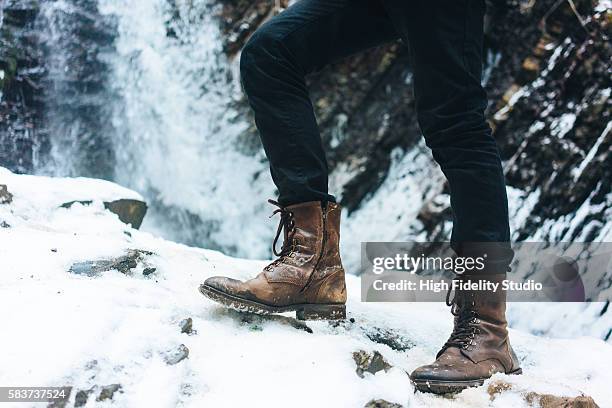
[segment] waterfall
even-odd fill
[[[38,166],[37,172],[61,175],[90,175],[110,179],[143,193],[151,208],[142,228],[180,242],[217,249],[243,257],[266,257],[269,252],[269,239],[273,222],[264,222],[267,211],[266,199],[275,195],[262,150],[257,143],[243,140],[248,124],[233,106],[241,94],[235,61],[228,61],[223,52],[215,6],[208,0],[171,2],[164,0],[138,1],[121,0],[73,1],[44,2],[40,26],[50,65],[48,80],[52,91],[48,98],[48,125],[51,136],[50,159]]]
[[[115,28],[112,19],[103,18],[98,14],[95,0],[71,1],[67,0],[41,2],[39,14],[36,23],[36,31],[44,57],[46,73],[42,83],[41,96],[44,101],[44,133],[50,142],[48,154],[42,156],[34,165],[37,173],[56,175],[89,176],[112,179],[114,174],[114,129],[110,120],[117,105],[117,97],[107,85],[112,79],[108,61],[114,53]]]
[[[110,84],[122,98],[122,109],[111,119],[117,131],[115,139],[115,180],[142,192],[153,206],[145,228],[160,231],[166,237],[190,244],[220,249],[235,255],[250,257],[267,256],[269,244],[264,238],[272,227],[252,214],[264,211],[266,198],[274,195],[261,149],[257,148],[245,153],[240,148],[247,123],[232,106],[240,90],[233,63],[229,62],[223,53],[215,6],[209,1],[178,2],[154,1],[99,0],[101,14],[115,16],[117,23],[116,54],[112,60],[113,76]]]

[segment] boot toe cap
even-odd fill
[[[445,382],[478,380],[481,376],[476,373],[471,373],[460,365],[442,365],[433,363],[435,364],[423,366],[416,369],[410,375],[411,380],[420,382],[427,381]]]
[[[206,279],[202,286],[204,286],[224,293],[231,294],[235,292],[235,288],[241,283],[241,281],[231,278],[219,276],[217,276]]]

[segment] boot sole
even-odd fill
[[[283,306],[273,306],[233,296],[203,284],[199,286],[199,291],[206,297],[229,308],[242,312],[246,312],[258,314],[275,314],[295,311],[297,320],[341,320],[346,318],[346,306],[343,304],[299,304]]]
[[[410,379],[418,391],[437,394],[448,394],[460,392],[468,388],[482,386],[486,379],[458,381],[428,380],[416,380]],[[522,369],[520,368],[506,374],[510,375],[517,375],[522,374]]]

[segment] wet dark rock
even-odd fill
[[[179,323],[179,325],[181,329],[181,333],[190,334],[194,333],[193,326],[193,320],[191,317],[184,319]]]
[[[414,342],[408,339],[401,334],[390,329],[375,327],[363,327],[362,329],[364,333],[371,341],[389,346],[392,349],[398,351],[405,351],[410,349],[415,346]]]
[[[372,400],[367,403],[364,407],[365,408],[402,408],[404,407],[400,404],[395,403],[391,402],[381,399],[375,399],[377,400]]]
[[[136,268],[140,264],[145,265],[143,273],[148,270],[154,270],[156,269],[146,265],[146,257],[154,254],[150,251],[129,249],[126,254],[117,258],[92,261],[79,262],[74,264],[70,267],[69,272],[80,275],[91,276],[96,276],[104,272],[112,270],[116,270],[127,275],[132,273],[132,269]],[[151,273],[150,271],[147,275]]]
[[[100,392],[97,398],[95,399],[98,401],[103,401],[113,399],[114,396],[116,392],[121,392],[122,386],[119,384],[109,384],[111,385],[103,386],[101,387]]]
[[[105,204],[105,208],[118,215],[119,219],[126,224],[131,224],[132,227],[138,229],[141,225],[147,210],[147,206],[145,202],[131,199],[121,199],[106,203]]]
[[[4,221],[0,221],[0,228],[8,228],[12,227],[8,223]]]
[[[13,199],[13,195],[9,192],[7,186],[2,184],[0,184],[0,204],[9,204],[11,203]]]
[[[181,344],[175,348],[164,353],[164,361],[169,365],[175,365],[187,358],[188,358],[189,354],[189,349],[183,344]]]
[[[143,274],[144,276],[148,276],[154,273],[157,269],[153,267],[148,267],[143,269]]]
[[[392,367],[377,350],[372,353],[369,353],[363,350],[360,350],[353,353],[353,358],[357,366],[356,372],[359,377],[364,378],[364,373],[368,372],[369,373],[374,374],[382,370],[387,371]]]
[[[121,221],[127,224],[131,224],[132,227],[138,229],[141,225],[147,210],[147,204],[143,201],[131,199],[120,199],[104,203],[105,208],[117,215]],[[93,202],[90,200],[77,200],[62,204],[61,208],[69,208],[76,203],[84,205],[89,205]]]
[[[94,389],[92,388],[93,389],[85,390],[80,390],[76,393],[74,406],[75,408],[85,406],[89,397],[89,395],[93,393]]]

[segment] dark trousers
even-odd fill
[[[499,153],[484,115],[487,99],[481,84],[484,0],[301,0],[274,17],[255,32],[242,51],[241,74],[244,88],[255,114],[255,118],[270,165],[272,177],[280,193],[279,202],[284,205],[315,200],[335,201],[328,191],[328,169],[317,124],[305,81],[306,75],[347,56],[400,38],[410,46],[418,121],[426,142],[449,182],[454,222],[451,240],[455,249],[465,242],[509,242],[508,210],[504,179]]]

